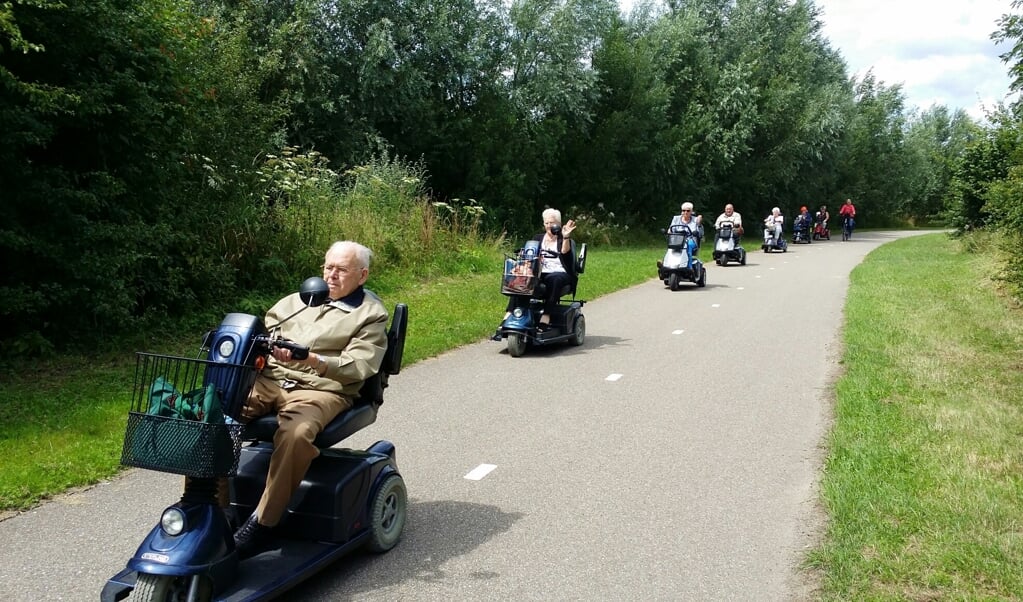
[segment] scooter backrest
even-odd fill
[[[395,307],[392,317],[391,324],[387,334],[388,346],[382,365],[381,371],[389,375],[395,375],[400,373],[408,321],[408,309],[407,304],[399,303]]]
[[[379,372],[365,381],[358,394],[358,403],[371,403],[379,405],[383,403],[383,391],[388,385],[389,376],[400,372],[408,320],[408,309],[406,304],[399,303],[395,307],[387,334],[387,348]]]

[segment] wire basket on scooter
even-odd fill
[[[502,293],[506,295],[532,295],[538,285],[541,270],[539,257],[518,257],[506,256],[502,284]]]
[[[687,237],[687,233],[677,233],[673,232],[666,235],[668,248],[674,250],[681,250],[685,248],[686,241]]]
[[[238,381],[244,380],[240,371],[253,371],[251,366],[220,363],[204,360],[144,353],[138,353],[134,387],[122,452],[121,464],[200,478],[231,476],[237,471],[241,443],[240,434],[243,425],[227,423],[221,404],[223,393],[215,383],[223,380],[224,372],[237,373]]]

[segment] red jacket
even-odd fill
[[[851,217],[855,217],[855,213],[856,213],[854,205],[850,204],[846,204],[842,205],[839,212],[842,217],[847,215]]]

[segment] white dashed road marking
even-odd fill
[[[496,465],[488,464],[481,464],[466,474],[464,478],[468,480],[474,480],[479,481],[496,468]]]
[[[605,380],[610,381],[616,381],[620,379],[624,375],[620,374],[614,373],[608,376]]]

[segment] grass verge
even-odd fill
[[[960,253],[956,243],[943,235],[924,235],[895,242],[876,249],[852,274],[846,310],[844,373],[836,387],[836,421],[830,438],[821,491],[829,522],[823,543],[809,555],[808,564],[822,573],[822,600],[1020,600],[1023,584],[1023,451],[1021,447],[1023,387],[1023,315],[1011,309],[986,280],[988,257]]]
[[[135,366],[132,352],[106,357],[61,357],[45,362],[6,371],[0,386],[0,511],[23,510],[54,494],[100,481],[117,473]],[[425,283],[413,282],[387,293],[384,300],[391,308],[396,302],[407,302],[411,311],[404,358],[407,365],[491,335],[503,314],[507,299],[500,294],[501,257],[493,257],[493,273],[472,274]],[[664,251],[660,248],[614,249],[591,248],[585,274],[580,277],[578,296],[588,300],[644,281],[655,276],[654,264]],[[145,349],[160,353],[193,354],[202,332],[191,332]]]

